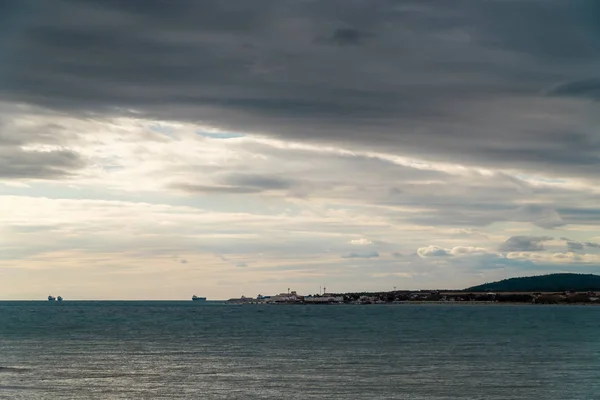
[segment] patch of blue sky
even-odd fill
[[[151,130],[151,131],[162,134],[171,138],[174,138],[174,134],[175,130],[171,127],[166,125],[160,124],[152,124],[147,127]]]
[[[213,139],[231,139],[244,137],[245,135],[239,133],[231,132],[208,132],[200,130],[195,132],[201,136]]]

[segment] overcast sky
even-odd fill
[[[215,299],[297,290],[302,293],[317,293],[321,285],[333,292],[401,288],[459,288],[503,278],[553,272],[600,273],[600,3],[596,0],[231,0],[5,0],[0,2],[0,299],[44,299],[49,293],[71,299],[186,299],[195,294]]]

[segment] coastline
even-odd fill
[[[595,292],[575,292],[571,291],[559,292],[497,292],[449,291],[430,290],[412,291],[400,290],[402,291],[376,292],[329,293],[314,295],[301,295],[294,291],[273,296],[242,297],[228,300],[228,304],[305,304],[316,305],[339,304],[365,305],[388,304],[441,304],[445,305],[466,304],[472,305],[477,304],[487,305],[494,304],[511,304],[522,305],[526,304],[571,305],[577,304],[594,305],[600,304],[600,296]]]
[[[523,302],[505,302],[483,301],[410,301],[382,303],[327,303],[315,304],[299,302],[277,303],[254,302],[242,303],[223,301],[224,304],[229,305],[261,306],[265,305],[272,306],[287,306],[330,306],[334,305],[343,306],[404,306],[423,305],[464,306],[600,306],[600,303],[569,303],[565,302],[559,303],[545,303]]]

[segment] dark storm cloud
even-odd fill
[[[0,98],[12,102],[26,102],[71,112],[116,112],[117,108],[133,109],[151,117],[203,121],[233,131],[259,132],[295,140],[339,144],[350,148],[373,149],[435,159],[532,170],[559,175],[594,175],[600,165],[599,114],[597,100],[600,25],[596,19],[600,6],[596,0],[453,1],[339,0],[257,0],[250,2],[159,0],[128,2],[112,0],[15,0],[2,2],[0,49]]]
[[[356,29],[348,28],[340,28],[336,29],[330,37],[321,37],[317,38],[317,42],[322,43],[328,43],[337,45],[342,46],[350,46],[348,45],[356,46],[364,44],[366,40],[372,36],[369,32],[362,32]]]
[[[554,239],[551,237],[543,236],[539,237],[533,236],[512,236],[499,246],[500,251],[510,252],[533,251],[542,251],[545,249],[542,242],[548,241]]]
[[[558,96],[573,97],[579,97],[590,98],[596,100],[600,100],[600,77],[595,79],[591,79],[575,81],[562,84],[552,89],[549,94]]]

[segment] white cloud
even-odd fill
[[[452,257],[468,256],[486,254],[490,254],[490,251],[484,248],[479,247],[467,246],[458,246],[451,248],[443,248],[438,246],[432,245],[428,245],[430,246],[418,248],[417,253],[420,257],[424,258],[431,257],[439,257],[454,256]]]
[[[490,251],[484,248],[479,247],[467,246],[458,246],[451,249],[450,249],[449,253],[454,256],[471,255],[484,254],[488,254],[491,252]]]
[[[350,240],[350,242],[348,243],[355,245],[367,245],[372,244],[372,241],[368,239],[364,238],[359,238],[361,239],[356,239]]]
[[[421,257],[423,258],[432,257],[442,257],[450,255],[448,249],[445,249],[438,246],[430,245],[426,247],[422,247],[417,250],[417,254]]]

